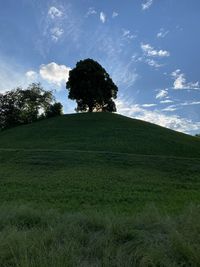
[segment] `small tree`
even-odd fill
[[[54,100],[54,96],[53,96],[51,91],[48,91],[44,90],[40,83],[32,83],[32,84],[28,86],[28,88],[24,90],[20,90],[21,97],[20,101],[20,105],[21,115],[23,123],[28,123],[32,122],[36,120],[43,114],[44,114]]]
[[[49,107],[46,111],[46,117],[49,117],[47,118],[51,117],[58,116],[62,115],[62,109],[63,107],[61,103],[57,102],[53,104],[49,106]]]
[[[16,125],[30,123],[37,120],[41,118],[50,117],[62,114],[62,105],[59,103],[54,103],[55,101],[54,97],[51,91],[47,91],[42,88],[40,84],[36,83],[32,83],[27,89],[23,90],[22,88],[18,88],[14,90],[9,91],[3,94],[0,94],[0,129],[16,126]]]
[[[87,111],[91,112],[95,110],[96,111],[103,111],[114,112],[116,111],[116,107],[113,99],[116,99],[117,95],[118,88],[113,82],[109,75],[103,67],[97,62],[91,59],[86,59],[78,62],[75,68],[70,71],[69,76],[68,83],[67,81],[66,87],[69,91],[68,99],[76,100],[77,105],[76,112],[83,111]]]
[[[21,96],[20,93],[20,89],[16,89],[5,93],[6,94],[0,94],[0,127],[1,129],[9,127],[12,125],[13,126],[18,125],[20,122],[20,100]]]

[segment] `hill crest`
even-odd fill
[[[17,127],[0,132],[0,149],[47,149],[51,150],[61,149],[78,150],[101,151],[127,153],[153,155],[159,155],[187,157],[200,157],[200,139],[162,127],[154,124],[139,120],[126,117],[118,114],[104,113],[83,113],[81,114],[71,114],[43,120],[30,124]]]

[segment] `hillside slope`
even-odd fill
[[[61,209],[65,211],[71,211],[75,212],[84,210],[110,212],[131,214],[142,210],[145,206],[152,202],[159,206],[162,211],[166,210],[176,212],[183,208],[189,203],[200,203],[200,139],[169,130],[152,124],[118,115],[105,113],[96,113],[92,114],[80,114],[68,115],[40,121],[35,123],[6,130],[0,133],[0,203],[28,203],[32,206]]]
[[[52,150],[56,149],[61,150],[86,150],[103,151],[129,153],[147,155],[162,155],[169,156],[192,157],[200,157],[200,139],[164,128],[153,124],[115,114],[103,113],[96,113],[88,114],[72,114],[40,121],[32,124],[21,126],[0,132],[0,148],[9,149],[45,149]]]

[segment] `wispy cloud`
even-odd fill
[[[185,101],[187,102],[177,103],[173,105],[171,105],[163,109],[162,110],[162,111],[173,112],[184,107],[186,107],[196,105],[200,105],[200,101]]]
[[[164,100],[161,100],[160,103],[162,104],[166,104],[173,103],[175,101],[168,99]]]
[[[157,50],[153,48],[150,44],[143,44],[142,42],[141,47],[141,48],[144,53],[147,57],[169,57],[170,55],[169,51],[165,50]]]
[[[100,21],[103,23],[107,22],[106,21],[106,14],[104,12],[100,12]]]
[[[190,101],[192,102],[186,101],[188,102],[184,102],[179,105],[183,106],[187,106],[196,105],[200,105],[200,101]]]
[[[161,28],[159,32],[157,34],[157,38],[164,38],[168,35],[169,31],[164,29],[165,28]]]
[[[61,10],[54,6],[51,6],[48,11],[48,15],[49,15],[51,19],[56,19],[54,18],[62,17],[63,16],[63,12]]]
[[[114,11],[113,10],[112,17],[112,18],[116,18],[119,14],[118,12]]]
[[[52,41],[53,39],[56,43],[57,42],[59,38],[63,35],[64,31],[62,28],[58,27],[55,27],[50,30],[51,34]]]
[[[164,98],[168,96],[168,89],[163,89],[159,90],[159,91],[156,95],[156,99],[160,99]]]
[[[179,69],[178,69],[173,72],[172,73],[171,75],[174,80],[173,87],[175,89],[193,89],[200,90],[200,85],[198,81],[196,82],[187,82],[186,79],[185,74],[180,72],[182,71]]]
[[[170,55],[169,51],[160,49],[161,50],[156,50],[154,47],[149,44],[140,43],[142,44],[140,45],[143,52],[143,56],[138,58],[135,58],[135,62],[138,61],[143,62],[147,64],[152,67],[157,69],[164,66],[164,65],[159,63],[158,60],[160,60],[162,58],[169,57]],[[156,57],[156,61],[155,59]]]
[[[42,24],[41,22],[41,27],[43,30],[42,35],[43,33],[43,38],[48,38],[48,41],[51,40],[55,42],[57,42],[63,34],[64,33],[63,24],[64,20],[66,17],[65,11],[64,7],[61,7],[51,6],[43,17]],[[45,41],[41,39],[37,42],[43,42]],[[45,46],[47,50],[47,46],[48,42],[47,41],[45,45]],[[39,46],[38,43],[37,46]]]
[[[86,14],[86,17],[88,17],[92,15],[96,15],[97,13],[97,12],[94,7],[89,7],[89,8]]]
[[[150,8],[152,6],[153,2],[153,0],[146,0],[146,2],[142,3],[142,10],[146,10]]]
[[[62,5],[58,5],[52,6],[41,16],[40,27],[41,31],[41,35],[36,42],[36,48],[44,58],[49,52],[51,46],[62,41],[68,41],[68,45],[78,46],[79,44],[78,40],[79,40],[82,30],[81,25],[84,20],[84,16],[83,18],[77,17],[72,5],[68,3],[63,3]]]
[[[163,64],[159,64],[158,62],[153,59],[151,59],[147,58],[145,61],[148,65],[155,68],[159,68],[163,66]]]
[[[177,115],[168,115],[158,110],[148,110],[138,104],[129,104],[131,103],[122,99],[118,99],[116,102],[118,111],[121,114],[131,117],[143,120],[149,122],[157,124],[161,126],[169,128],[178,131],[188,133],[199,130],[200,128],[200,122],[194,122],[191,120],[184,118],[182,118]]]
[[[108,72],[111,76],[113,80],[119,88],[123,88],[124,92],[125,91],[132,86],[133,86],[135,82],[138,78],[137,72],[135,68],[135,62],[130,59],[129,54],[127,54],[127,41],[122,35],[120,29],[115,30],[114,34],[110,34],[114,31],[108,27],[99,27],[91,38],[93,40],[87,39],[87,53],[84,53],[84,57],[97,57],[94,55],[101,55],[101,58],[96,58]],[[126,47],[126,49],[123,48]]]
[[[117,65],[119,66],[115,66],[112,71],[112,76],[114,80],[119,87],[124,87],[124,89],[128,89],[128,88],[132,87],[138,78],[138,75],[135,69],[132,68],[131,63],[127,64],[122,62]]]
[[[154,103],[148,103],[150,104],[147,103],[145,104],[140,105],[143,107],[154,107],[158,105]]]
[[[136,38],[136,35],[131,33],[131,31],[126,29],[122,29],[122,35],[123,37],[131,40],[132,39]]]
[[[173,112],[177,110],[177,105],[171,105],[163,109],[162,110],[162,111],[169,112]]]

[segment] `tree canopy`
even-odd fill
[[[116,107],[113,99],[116,99],[118,89],[104,68],[97,62],[91,59],[85,59],[77,62],[76,67],[69,72],[69,78],[67,84],[66,82],[66,87],[69,91],[68,98],[76,101],[77,105],[76,111],[90,111],[88,112],[97,111],[103,111],[114,112],[116,111]]]
[[[53,95],[51,91],[47,91],[43,89],[39,83],[33,83],[25,89],[19,88],[12,90],[0,95],[0,129],[2,129],[14,126],[21,124],[27,124],[42,118],[50,117],[62,114],[62,106],[60,103],[56,103]]]

